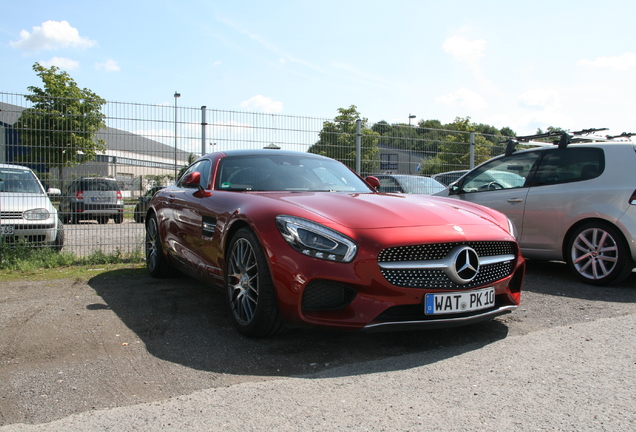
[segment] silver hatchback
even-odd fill
[[[619,283],[630,275],[636,263],[636,144],[629,142],[616,142],[606,141],[542,147],[508,153],[490,160],[475,168],[443,192],[436,194],[484,205],[503,212],[516,224],[522,255],[529,259],[566,261],[573,272],[586,283],[601,285]]]

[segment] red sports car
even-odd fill
[[[214,285],[225,293],[234,323],[240,332],[249,336],[269,336],[289,328],[309,325],[366,331],[458,326],[490,319],[518,308],[525,266],[516,241],[514,226],[503,214],[481,206],[444,198],[416,195],[377,193],[379,182],[373,177],[361,178],[343,164],[330,158],[308,153],[264,149],[211,153],[194,162],[176,184],[159,191],[151,201],[146,216],[146,258],[148,270],[153,277],[161,277],[176,269]]]

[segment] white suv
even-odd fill
[[[512,219],[518,230],[520,246],[524,257],[531,259],[566,261],[573,272],[584,282],[597,285],[615,284],[624,280],[631,274],[636,262],[636,143],[607,140],[592,142],[564,133],[558,146],[548,144],[538,148],[516,151],[510,144],[506,154],[492,159],[475,168],[447,189],[437,194],[472,202],[499,210]],[[529,137],[520,137],[522,143],[527,143]]]

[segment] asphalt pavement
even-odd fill
[[[500,431],[504,430],[623,431],[636,430],[636,349],[633,335],[636,328],[636,274],[618,287],[599,288],[578,283],[561,263],[530,263],[522,305],[515,313],[476,326],[440,331],[387,333],[378,335],[301,330],[279,338],[254,341],[240,337],[228,323],[219,294],[185,278],[157,282],[143,274],[125,275],[109,274],[82,281],[67,281],[65,285],[28,283],[0,284],[0,352],[3,358],[0,367],[0,431],[250,431],[335,431]],[[45,349],[36,343],[46,337]]]

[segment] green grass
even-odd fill
[[[11,246],[0,244],[0,279],[4,281],[27,279],[45,279],[74,278],[87,279],[99,272],[121,269],[139,270],[144,267],[143,255],[140,251],[131,253],[123,253],[119,250],[110,254],[105,254],[99,250],[87,256],[78,256],[69,252],[57,252],[48,247],[36,248],[19,244]]]

